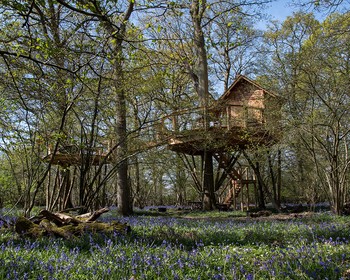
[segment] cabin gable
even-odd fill
[[[226,126],[231,127],[249,127],[266,124],[266,117],[265,110],[269,101],[270,97],[274,97],[274,95],[270,93],[259,85],[246,77],[241,75],[235,81],[227,91],[219,98],[217,108],[219,114],[217,115],[222,123]]]
[[[220,97],[219,102],[224,103],[228,105],[249,106],[260,108],[264,108],[264,103],[265,95],[269,94],[268,92],[254,82],[243,76],[239,76],[229,89]]]

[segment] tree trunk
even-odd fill
[[[115,130],[117,142],[119,146],[116,152],[117,178],[117,186],[118,192],[117,199],[118,209],[119,213],[125,216],[131,215],[133,213],[133,209],[131,199],[131,186],[128,181],[128,162],[127,157],[128,153],[127,138],[126,107],[126,99],[124,87],[123,64],[124,57],[123,52],[123,42],[125,41],[127,24],[134,9],[134,1],[130,1],[127,10],[126,8],[119,30],[109,23],[106,26],[107,29],[116,40],[115,53],[115,57],[116,61],[115,66],[115,77],[116,81],[115,85],[116,95],[116,106],[115,110],[116,122]],[[107,24],[104,21],[103,24]]]
[[[258,208],[260,209],[264,209],[266,208],[264,198],[263,184],[260,173],[259,163],[257,163],[255,173],[258,180]]]
[[[123,89],[118,90],[117,87],[116,104],[117,102],[116,111],[116,135],[117,143],[120,143],[116,153],[117,155],[117,184],[118,192],[117,201],[118,209],[119,213],[125,216],[132,214],[133,210],[131,200],[131,195],[130,186],[128,182],[128,163],[127,156],[128,152],[127,143],[126,118],[126,104],[125,93]]]
[[[190,11],[194,28],[194,45],[196,53],[196,67],[192,74],[195,86],[195,88],[200,100],[200,104],[203,108],[203,115],[205,134],[207,131],[209,126],[208,115],[209,84],[208,77],[208,66],[207,55],[204,36],[202,28],[202,21],[206,8],[207,8],[206,1],[192,0]],[[213,166],[213,155],[205,150],[203,157],[204,165],[203,188],[204,192],[203,203],[203,209],[208,210],[213,209],[215,202]]]
[[[141,192],[140,172],[140,167],[139,162],[137,154],[134,158],[135,177],[135,184],[134,197],[134,201],[135,201],[137,206],[142,209],[145,205]]]
[[[276,176],[273,167],[271,156],[270,152],[269,151],[267,152],[269,171],[272,185],[273,197],[274,201],[275,201],[277,206],[280,207],[280,202],[278,196],[279,198],[278,185],[278,179],[276,179]],[[278,177],[278,174],[277,175]]]
[[[213,167],[213,157],[212,153],[208,152],[204,153],[204,154],[202,159],[204,163],[203,185],[204,186],[203,209],[206,210],[211,210],[216,207],[215,206],[216,201],[215,200],[214,184]]]
[[[244,150],[242,151],[249,164],[253,169],[257,178],[258,182],[259,190],[260,191],[264,190],[272,204],[273,207],[278,211],[280,211],[280,207],[277,204],[274,197],[273,196],[269,191],[266,185],[264,184],[263,179],[260,172],[260,168],[258,163],[255,165],[252,161],[252,160]],[[259,205],[262,201],[259,200]],[[260,199],[263,199],[263,197],[260,197]]]
[[[191,6],[191,10],[190,10],[194,27],[194,40],[196,55],[196,69],[193,73],[194,80],[195,86],[196,91],[200,99],[200,104],[205,110],[205,114],[208,104],[209,93],[208,88],[209,83],[208,80],[208,66],[206,49],[204,36],[201,24],[202,18],[206,8],[206,1],[193,0]],[[206,118],[206,115],[203,116]]]
[[[281,197],[282,179],[282,164],[281,151],[282,150],[278,149],[278,161],[277,166],[278,164],[277,177],[277,197],[278,205],[281,206]]]

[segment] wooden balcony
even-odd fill
[[[261,108],[233,105],[228,105],[219,109],[217,108],[208,110],[207,119],[207,125],[205,125],[204,111],[203,108],[199,108],[177,111],[163,118],[158,132],[161,139],[167,139],[169,149],[178,152],[190,154],[194,155],[201,154],[205,151],[216,152],[221,152],[231,150],[238,147],[244,148],[265,145],[270,145],[276,141],[273,131],[268,127],[264,112]]]

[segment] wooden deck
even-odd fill
[[[55,154],[50,154],[46,156],[43,160],[47,162],[51,162],[51,164],[55,165],[66,166],[77,165],[81,164],[84,159],[84,155],[78,154],[65,154],[57,153]],[[97,166],[103,163],[109,163],[110,159],[105,155],[95,154],[97,155],[92,155],[90,159],[91,165],[93,165]]]
[[[253,148],[259,146],[269,146],[276,142],[276,136],[267,128],[266,123],[263,119],[259,120],[251,120],[244,118],[230,120],[224,117],[224,121],[221,119],[210,118],[209,122],[209,126],[205,129],[203,120],[200,116],[201,107],[196,109],[179,111],[163,118],[161,128],[159,132],[160,138],[167,139],[168,148],[173,151],[194,155],[202,154],[205,151],[214,153],[219,151],[221,152],[239,148]]]

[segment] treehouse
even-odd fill
[[[246,205],[249,205],[249,185],[254,185],[254,192],[258,193],[256,176],[253,165],[248,171],[249,165],[253,163],[247,158],[243,161],[247,168],[242,168],[242,163],[239,159],[242,154],[247,157],[246,150],[254,149],[260,146],[268,147],[276,143],[279,137],[279,103],[276,95],[268,91],[247,77],[240,75],[225,93],[208,108],[200,108],[177,111],[163,118],[160,127],[159,137],[167,141],[169,149],[178,153],[183,159],[185,164],[189,170],[199,192],[203,192],[203,207],[207,209],[217,208],[228,207],[235,203],[235,199],[246,189]],[[195,156],[200,156],[202,163],[196,166]],[[217,167],[216,178],[214,178],[214,167]],[[213,158],[217,161],[215,165]],[[192,156],[192,160],[187,158]]]
[[[276,96],[263,88],[253,81],[244,76],[240,75],[226,92],[206,110],[203,108],[176,111],[162,119],[160,135],[163,139],[167,139],[169,149],[178,152],[193,155],[202,155],[204,151],[216,153],[239,148],[245,148],[264,145],[265,146],[275,143],[278,138],[278,128],[279,110]]]

